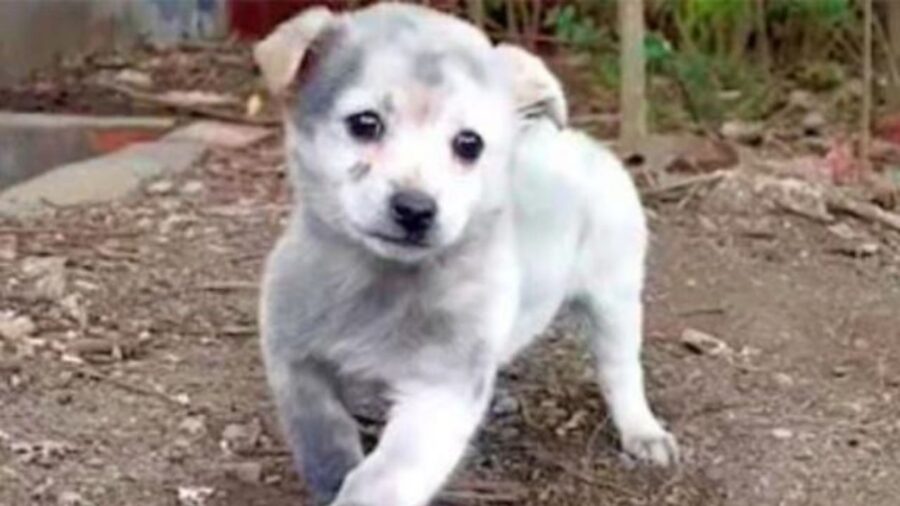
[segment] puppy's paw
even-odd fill
[[[668,466],[677,464],[680,459],[680,455],[676,439],[674,436],[661,427],[657,426],[651,430],[630,431],[621,435],[623,450],[630,456],[639,461],[661,466]]]

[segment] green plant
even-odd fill
[[[544,25],[553,30],[555,36],[562,42],[571,46],[579,51],[586,51],[596,47],[601,39],[601,29],[593,18],[581,14],[572,3],[554,7],[547,12]]]

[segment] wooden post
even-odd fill
[[[862,170],[867,173],[870,169],[872,107],[872,88],[873,84],[872,53],[873,7],[873,0],[864,0],[863,55],[863,83],[864,87],[860,129],[861,138],[859,154]]]
[[[485,28],[485,15],[484,0],[467,0],[468,14],[471,21],[482,30]]]
[[[881,3],[885,9],[884,13],[887,19],[887,36],[889,40],[890,53],[889,57],[893,59],[890,63],[889,67],[892,72],[892,80],[890,92],[888,98],[889,103],[894,107],[900,106],[900,78],[898,78],[896,70],[900,65],[900,3],[895,0],[886,0]]]
[[[646,100],[645,93],[646,80],[644,46],[644,0],[619,0],[618,6],[621,47],[621,65],[620,102],[621,116],[620,139],[622,148],[627,151],[638,150],[647,135]]]

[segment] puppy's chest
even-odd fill
[[[381,376],[380,372],[388,372],[392,375],[407,373],[416,374],[418,369],[431,367],[428,363],[439,357],[449,363],[470,360],[480,346],[477,328],[484,305],[479,303],[478,293],[458,293],[434,287],[420,279],[383,279],[361,288],[327,310],[328,315],[319,331],[332,334],[325,353],[346,369],[357,370]]]

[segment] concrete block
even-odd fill
[[[109,202],[126,196],[137,189],[146,181],[163,175],[183,171],[196,163],[207,150],[207,146],[199,142],[171,140],[137,144],[111,154],[81,162],[63,166],[8,189],[0,194],[0,214],[19,215],[40,211],[48,205],[54,207]]]

